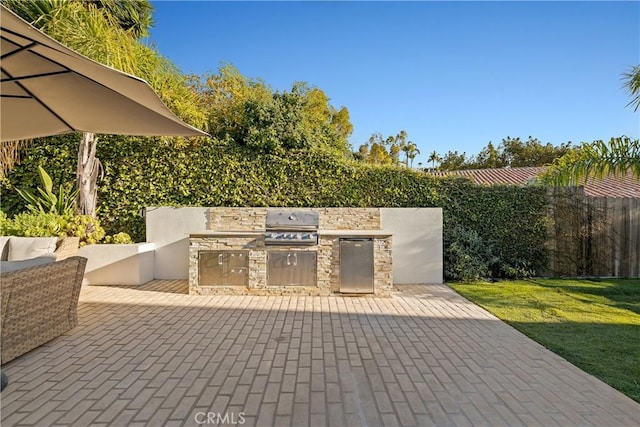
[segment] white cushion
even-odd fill
[[[7,261],[8,259],[9,244],[10,236],[0,236],[0,261]]]
[[[55,251],[58,238],[56,237],[15,237],[11,236],[9,243],[9,248],[8,261],[14,261],[35,258],[47,254],[51,254]]]
[[[3,273],[37,266],[52,263],[56,261],[56,254],[47,254],[39,257],[24,260],[16,261],[0,261],[0,272]]]

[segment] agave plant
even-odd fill
[[[41,186],[37,188],[37,194],[28,189],[17,189],[18,194],[28,203],[27,209],[33,212],[52,213],[56,213],[60,215],[74,215],[74,210],[75,202],[78,191],[74,189],[69,191],[66,190],[64,185],[60,185],[58,189],[58,194],[53,192],[53,182],[49,174],[39,165],[38,170]]]

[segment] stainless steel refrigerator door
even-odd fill
[[[345,293],[374,293],[374,250],[373,241],[369,239],[341,239],[340,244],[340,292]]]

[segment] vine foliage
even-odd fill
[[[248,206],[309,207],[442,207],[444,216],[445,273],[447,280],[470,280],[480,277],[520,277],[543,271],[546,265],[547,201],[543,187],[479,187],[462,178],[439,178],[404,167],[371,165],[345,160],[339,155],[308,149],[273,153],[257,152],[248,148],[215,140],[194,142],[187,140],[110,136],[104,135],[97,150],[104,167],[104,178],[98,185],[98,218],[108,234],[129,233],[135,241],[145,241],[145,229],[141,209],[148,206]],[[56,179],[67,181],[74,178],[77,135],[36,139],[19,164],[2,180],[2,210],[10,216],[23,211],[26,207],[14,188],[37,187],[37,166],[43,166]]]

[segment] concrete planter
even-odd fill
[[[154,257],[155,243],[139,243],[135,244],[100,244],[83,246],[77,254],[88,259],[85,275],[84,284],[95,285],[140,285],[154,279]]]

